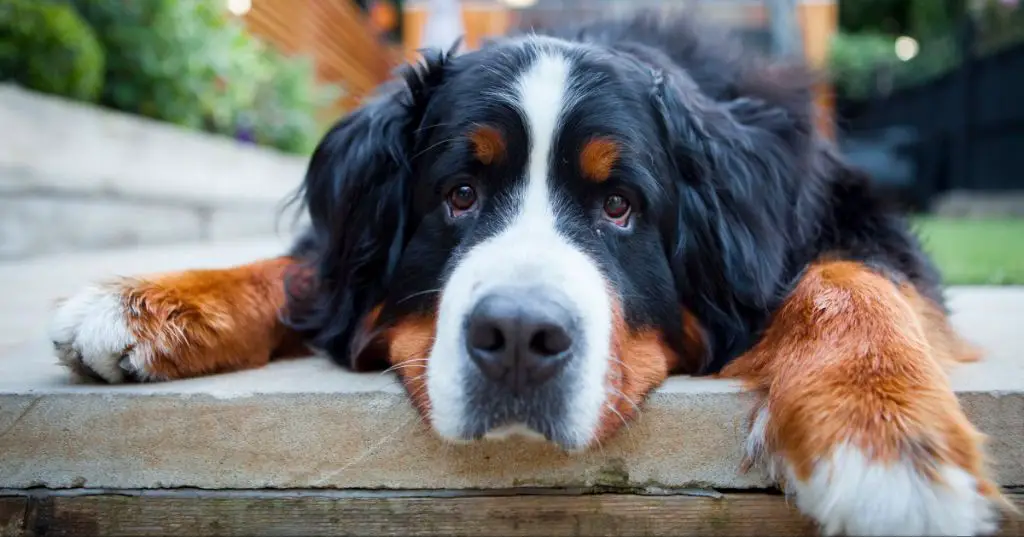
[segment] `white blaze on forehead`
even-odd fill
[[[526,73],[519,79],[515,103],[522,115],[529,133],[530,149],[525,179],[525,187],[517,225],[541,225],[553,228],[555,224],[554,211],[547,179],[554,149],[554,142],[566,104],[571,104],[568,94],[571,68],[568,60],[560,54],[541,53]]]

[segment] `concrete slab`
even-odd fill
[[[625,432],[595,451],[570,457],[544,446],[497,443],[458,447],[440,443],[420,422],[390,375],[348,373],[319,358],[280,362],[259,370],[164,384],[119,386],[75,385],[55,363],[43,332],[48,301],[96,277],[176,268],[225,266],[280,252],[282,241],[268,240],[59,257],[0,267],[0,465],[0,488],[54,487],[129,488],[197,487],[202,488],[468,488],[614,486],[757,488],[770,485],[759,471],[739,475],[740,449],[751,398],[730,381],[673,378],[652,396],[642,417]],[[949,291],[956,324],[989,352],[987,361],[958,368],[952,380],[971,419],[988,435],[1000,482],[1008,486],[1024,486],[1024,359],[1019,351],[1024,325],[1024,288],[959,288]]]
[[[23,89],[11,84],[0,84],[0,122],[5,128],[0,131],[0,193],[37,193],[60,192],[67,196],[76,193],[93,196],[105,193],[133,200],[151,200],[210,203],[215,201],[233,206],[243,203],[278,203],[292,192],[302,179],[308,162],[308,157],[286,154],[268,147],[245,144],[227,137],[200,132],[173,124]]]
[[[259,236],[274,233],[282,205],[300,185],[308,163],[308,156],[285,154],[279,151],[134,115],[0,83],[0,210],[0,259],[21,259],[76,251]]]

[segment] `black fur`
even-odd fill
[[[311,226],[293,247],[293,254],[304,258],[314,270],[316,293],[290,297],[287,322],[299,331],[309,335],[311,344],[326,351],[342,364],[351,365],[350,348],[358,324],[367,313],[384,299],[415,222],[410,217],[412,179],[411,158],[419,119],[448,57],[443,52],[429,52],[423,64],[409,65],[400,73],[399,80],[383,88],[381,96],[345,117],[329,130],[314,150],[304,183],[298,195],[309,214]]]
[[[705,356],[682,360],[681,373],[713,373],[751,346],[808,264],[825,255],[860,260],[914,283],[922,293],[942,304],[938,276],[904,221],[873,192],[867,177],[847,165],[815,131],[811,73],[796,65],[783,65],[758,59],[717,36],[705,36],[684,20],[664,21],[642,14],[634,19],[538,32],[565,40],[529,45],[536,35],[514,36],[458,57],[432,52],[424,64],[404,69],[395,86],[387,86],[380,97],[343,119],[324,138],[311,160],[302,195],[313,224],[295,250],[316,270],[315,293],[293,297],[290,322],[346,367],[377,367],[380,360],[358,356],[369,346],[357,330],[370,310],[383,303],[382,322],[433,308],[446,275],[462,253],[494,232],[491,217],[525,159],[526,135],[510,110],[483,90],[506,85],[529,64],[538,47],[561,47],[574,58],[576,84],[587,97],[566,123],[558,144],[571,147],[590,133],[607,131],[636,151],[623,157],[609,186],[629,191],[640,211],[635,225],[627,234],[602,228],[592,220],[593,200],[607,193],[591,184],[566,179],[560,193],[570,202],[561,229],[595,258],[622,296],[629,325],[659,328],[671,346],[681,349],[681,307],[694,313],[710,343]],[[476,121],[502,125],[509,134],[509,160],[493,170],[475,168],[457,135]],[[474,176],[492,189],[488,203],[473,222],[453,222],[442,214],[442,194],[453,177]],[[558,179],[578,176],[569,157],[555,164]]]

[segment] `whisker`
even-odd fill
[[[400,304],[415,297],[425,295],[425,294],[436,293],[442,291],[441,287],[436,289],[431,289],[417,292],[409,295],[397,301],[396,304]]]
[[[642,414],[640,406],[618,388],[612,387],[613,390],[617,396],[631,405],[638,416]]]
[[[422,382],[415,390],[409,393],[409,398],[414,399],[423,393],[427,386],[426,382]],[[412,382],[419,382],[424,375],[421,375],[409,380]]]
[[[409,358],[397,363],[397,364],[394,365],[401,365],[415,363],[427,362],[429,360],[426,358]]]
[[[419,152],[412,156],[411,160],[415,160],[419,157],[425,154],[431,150],[435,148],[454,141],[459,138],[455,136],[454,136],[441,140],[431,145]]]
[[[629,421],[612,405],[610,403],[606,403],[607,408],[617,416],[619,417],[623,424],[624,428],[629,429],[630,425]]]
[[[426,372],[425,372],[418,375],[405,379],[405,383],[412,383],[424,381],[426,376]],[[419,390],[421,390],[426,386],[426,382],[422,382],[415,392],[409,393],[410,397],[419,393]]]
[[[444,127],[455,126],[458,124],[455,122],[444,122],[440,123],[431,123],[428,125],[424,125],[418,128],[414,131],[417,135],[428,129],[438,127]]]
[[[636,376],[640,376],[636,370],[632,368],[632,366],[624,361],[620,358],[616,357],[614,362],[620,365],[627,370],[632,374]]]
[[[417,367],[422,367],[418,364],[427,362],[427,359],[411,359],[393,365],[382,371],[379,375],[384,375],[388,373],[398,371],[403,369]]]
[[[621,412],[608,403],[609,410],[610,410],[619,417],[623,424],[623,429],[627,432],[631,431],[633,424],[643,415],[637,412],[635,421],[628,420]],[[634,436],[632,439],[633,449],[636,450],[639,446],[638,441]],[[622,397],[635,406],[637,405],[624,396]]]

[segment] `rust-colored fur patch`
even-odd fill
[[[273,357],[310,354],[297,336],[279,321],[279,312],[285,303],[283,273],[296,262],[291,258],[281,257],[227,269],[197,270],[126,279],[122,284],[128,323],[139,345],[145,345],[149,361],[147,367],[155,377],[169,380],[264,366]]]
[[[501,132],[495,128],[487,125],[482,125],[474,128],[470,135],[470,139],[473,145],[474,150],[474,154],[478,161],[485,165],[500,163],[503,159],[506,151],[506,146],[505,139]]]
[[[436,328],[436,319],[426,316],[418,316],[403,319],[388,329],[385,334],[388,347],[388,355],[392,370],[396,371],[410,398],[411,402],[424,418],[429,416],[431,407],[426,388],[426,374],[428,357],[434,340]]]
[[[616,301],[613,306],[613,330],[608,378],[609,392],[601,417],[595,440],[600,441],[610,437],[638,413],[643,399],[651,390],[662,383],[677,364],[678,356],[665,342],[659,330],[651,329],[636,331],[631,329],[626,323],[620,304]]]
[[[943,351],[935,347],[953,345],[952,332],[942,312],[910,287],[899,288],[883,276],[855,262],[831,261],[813,265],[778,312],[757,346],[724,369],[723,376],[740,377],[761,393],[771,416],[765,432],[765,449],[789,462],[799,480],[809,478],[816,463],[844,442],[859,448],[876,462],[892,462],[909,457],[924,475],[938,481],[935,463],[955,465],[975,476],[984,495],[998,496],[998,489],[988,476],[981,447],[983,437],[966,418],[942,368]]]
[[[595,137],[586,142],[580,153],[580,167],[584,177],[596,182],[603,182],[609,179],[612,171],[618,160],[620,153],[618,144],[609,138],[601,137]]]

